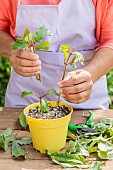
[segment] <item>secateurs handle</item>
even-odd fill
[[[78,125],[68,124],[68,130],[70,130],[75,131],[79,129],[88,128],[88,126],[86,125],[82,125],[84,126],[80,125],[82,126]]]
[[[88,111],[90,115],[86,123],[86,125],[92,128],[94,127],[93,114],[93,112],[89,110]]]
[[[93,112],[89,110],[88,111],[90,115],[88,118],[88,119],[85,125],[78,125],[68,124],[68,130],[77,131],[75,130],[86,128],[93,128],[94,126],[93,116]]]

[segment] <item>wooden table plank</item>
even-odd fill
[[[42,160],[36,161],[38,160],[32,160],[32,162],[28,160],[23,161],[21,160],[15,160],[11,159],[13,160],[5,159],[0,159],[0,165],[3,165],[1,166],[3,167],[0,166],[0,170],[24,170],[22,169],[27,170],[33,170],[31,169],[36,170],[54,170],[52,169],[57,170],[61,170],[61,167],[57,166],[59,165],[54,165],[51,160]]]
[[[0,129],[5,129],[9,127],[12,127],[14,129],[22,129],[22,128],[19,123],[18,119],[19,115],[20,112],[24,110],[22,109],[14,109],[4,108],[0,108]]]
[[[0,170],[42,170],[60,170],[62,169],[60,166],[53,164],[51,160],[48,156],[37,151],[33,148],[32,144],[30,145],[28,145],[24,146],[25,150],[27,153],[27,160],[23,161],[25,160],[20,159],[12,158],[11,153],[11,148],[10,146],[7,152],[1,151],[0,152]],[[13,128],[15,133],[17,132],[17,129],[21,129],[21,130],[18,135],[18,137],[19,139],[23,137],[30,137],[30,133],[22,129],[19,123],[18,119],[19,113],[24,109],[14,109],[0,108],[0,133],[5,129],[9,127],[11,127]],[[94,121],[97,122],[102,118],[112,118],[113,120],[113,110],[94,110]],[[72,113],[71,123],[75,124],[84,123],[86,122],[87,118],[82,116],[82,110],[75,110],[73,114]],[[106,163],[106,167],[102,170],[112,170],[113,168],[113,161],[107,161]],[[85,109],[85,115],[89,116],[89,114]],[[96,161],[96,158],[91,158],[91,159]],[[71,168],[69,168],[65,170],[69,170]],[[73,170],[76,170],[76,168],[73,168]]]
[[[38,160],[40,161],[34,160],[31,161],[27,160],[23,161],[21,160],[5,159],[0,159],[0,170],[63,170],[60,166],[53,164],[51,160]],[[106,166],[102,169],[105,170],[113,170],[113,161],[106,161]],[[79,170],[76,168],[66,168],[66,170]]]
[[[0,130],[5,129],[9,127],[11,127],[16,130],[17,129],[22,129],[22,128],[19,123],[18,119],[19,115],[19,113],[23,111],[23,109],[14,109],[4,108],[0,108]],[[113,118],[113,110],[93,110],[94,114],[94,121],[97,122],[102,118]],[[73,114],[72,115],[71,119],[71,123],[75,124],[80,123],[86,122],[87,118],[82,116],[82,112],[84,111],[81,110],[75,110]],[[88,116],[89,115],[88,111],[85,110],[84,112],[86,113],[84,114]]]

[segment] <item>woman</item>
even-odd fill
[[[57,84],[58,82],[59,91],[62,96],[61,100],[67,102],[75,108],[81,109],[82,108],[87,109],[108,108],[108,98],[105,73],[106,74],[113,66],[113,0],[90,0],[86,1],[80,0],[32,0],[7,0],[9,1],[0,0],[0,54],[8,57],[11,62],[13,67],[6,94],[5,107],[24,107],[29,104],[39,100],[34,96],[28,97],[21,99],[21,92],[25,90],[28,91],[32,91],[37,94],[41,90],[45,94],[48,89],[55,88],[57,91]],[[11,51],[10,48],[14,41],[15,35],[21,37],[26,27],[35,32],[41,25],[44,25],[53,32],[53,36],[48,39],[51,41],[51,46],[48,52],[41,51],[36,54],[33,54],[24,50],[19,50]],[[69,67],[68,66],[67,74],[63,82],[59,82],[63,68],[63,54],[59,50],[59,46],[66,43],[73,47],[75,47],[77,51],[81,52],[85,58],[84,66],[79,65],[78,63],[76,71]],[[41,71],[43,83],[38,82],[34,77]],[[56,97],[50,95],[46,100],[56,100]]]

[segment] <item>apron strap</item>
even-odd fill
[[[20,1],[22,0],[18,0],[18,5],[20,5]]]

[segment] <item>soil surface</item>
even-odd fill
[[[49,111],[47,112],[43,112],[38,110],[38,106],[37,108],[34,108],[30,109],[28,114],[27,115],[33,118],[40,119],[55,119],[63,117],[69,114],[70,112],[68,108],[68,107],[63,106],[59,106],[53,107],[49,106]]]

